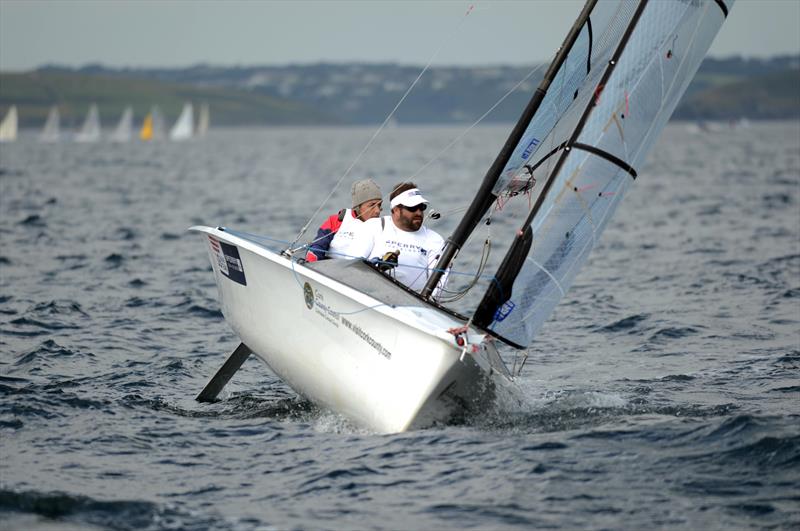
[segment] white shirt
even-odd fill
[[[361,251],[365,245],[356,239],[364,222],[354,216],[352,209],[346,209],[342,222],[331,243],[327,253],[327,258],[350,258],[362,256]]]
[[[423,225],[419,230],[412,232],[405,231],[396,227],[391,216],[385,216],[383,226],[380,218],[374,218],[362,223],[360,237],[364,247],[358,252],[360,256],[369,259],[383,257],[386,252],[399,251],[398,266],[393,269],[391,273],[400,282],[418,292],[422,289],[441,255],[444,245],[444,240],[439,234]],[[434,298],[446,282],[447,275],[444,275],[433,292]]]

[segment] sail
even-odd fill
[[[60,114],[57,106],[52,106],[49,111],[45,124],[39,138],[40,141],[49,142],[55,142],[59,140],[60,136]]]
[[[81,129],[75,137],[75,141],[80,142],[97,142],[101,136],[101,127],[98,108],[96,104],[91,104]]]
[[[141,129],[140,130],[140,139],[144,141],[156,140],[160,140],[165,137],[164,130],[164,120],[162,115],[158,106],[153,106],[145,118]]]
[[[208,103],[203,103],[200,108],[198,120],[196,129],[195,134],[197,136],[202,136],[206,134],[209,128],[210,122],[210,112]]]
[[[10,142],[16,140],[18,128],[18,118],[16,106],[12,105],[8,110],[0,125],[0,142]]]
[[[175,141],[186,140],[192,137],[194,131],[193,108],[192,104],[187,102],[184,105],[181,113],[170,131],[169,136],[170,139]]]
[[[110,136],[110,139],[115,142],[127,142],[131,139],[133,130],[133,109],[129,106],[124,109],[124,110],[116,127]]]
[[[525,195],[530,205],[517,223],[512,243],[474,315],[473,322],[515,347],[527,347],[569,287],[643,164],[645,157],[683,94],[725,18],[732,0],[660,0],[656,1],[608,0],[594,6],[586,30],[576,42],[577,55],[566,61],[555,82],[505,166],[492,192],[500,204]],[[586,62],[581,69],[579,58],[582,54]]]

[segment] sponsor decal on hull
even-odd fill
[[[391,359],[392,355],[390,351],[372,337],[358,326],[342,316],[336,311],[326,304],[324,296],[318,289],[314,290],[309,282],[305,282],[303,290],[306,307],[338,329],[341,322],[345,327],[371,346],[379,354],[387,359]]]
[[[215,258],[220,272],[229,279],[242,285],[247,285],[243,265],[237,247],[218,240],[217,238],[209,235],[208,238],[211,251]]]
[[[392,355],[391,352],[380,343],[374,339],[366,332],[359,327],[359,326],[352,323],[342,316],[341,321],[349,331],[350,330],[376,350],[379,354],[387,359],[391,359]]]

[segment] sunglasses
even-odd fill
[[[404,209],[410,212],[425,211],[427,207],[427,205],[423,203],[413,207],[409,207],[404,205],[401,205]]]

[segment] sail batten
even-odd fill
[[[507,253],[493,278],[483,284],[485,293],[473,316],[473,322],[507,343],[517,347],[527,347],[559,301],[565,295],[642,166],[644,159],[684,92],[724,20],[724,10],[715,8],[715,0],[661,0],[657,1],[611,0],[598,3],[576,46],[587,48],[590,59],[589,68],[565,61],[566,66],[553,81],[559,88],[548,96],[514,150],[493,191],[497,197],[505,197],[509,203],[523,193],[532,206],[505,219],[505,225],[519,219]]]

